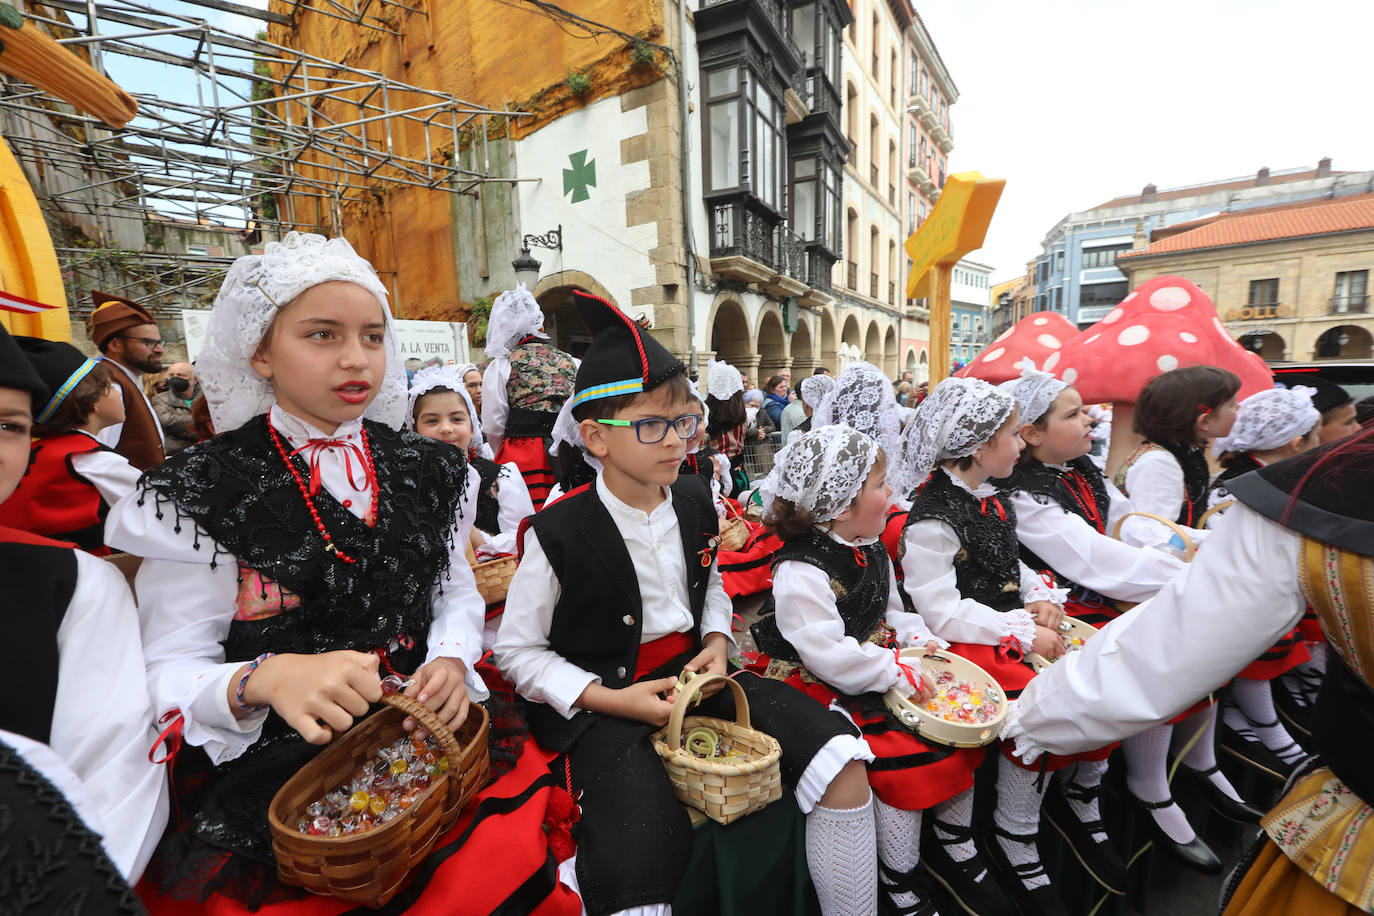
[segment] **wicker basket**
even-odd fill
[[[951,722],[924,709],[893,688],[884,693],[884,703],[888,711],[899,723],[918,734],[922,739],[948,746],[970,748],[984,746],[997,739],[1004,724],[1008,708],[1007,700],[994,678],[973,662],[951,653],[929,651],[924,645],[902,649],[900,653],[902,659],[919,659],[922,672],[948,670],[961,679],[984,687],[986,696],[998,703],[998,713],[989,723],[979,724]]]
[[[1236,500],[1232,499],[1221,502],[1205,511],[1199,518],[1195,527],[1202,530],[1206,530],[1211,519],[1235,504]]]
[[[317,893],[373,907],[383,906],[401,889],[409,872],[423,861],[439,837],[455,823],[463,806],[485,786],[489,778],[488,717],[484,707],[474,703],[456,734],[444,727],[431,710],[414,699],[397,694],[383,698],[388,707],[359,723],[287,781],[272,799],[268,814],[280,881]],[[380,748],[406,734],[401,724],[411,715],[435,737],[451,764],[409,808],[392,820],[367,832],[347,837],[320,837],[302,834],[295,829],[306,807],[349,779]]]
[[[473,571],[479,593],[488,607],[505,601],[510,584],[518,564],[517,558],[513,556],[500,557],[482,562],[477,560],[470,542],[466,550],[467,559]]]
[[[652,736],[653,747],[662,759],[678,800],[722,824],[728,824],[764,807],[781,797],[780,746],[773,737],[751,728],[747,698],[737,681],[721,675],[693,676],[686,687],[680,689],[667,726]],[[723,682],[734,694],[737,722],[702,716],[685,717],[686,709],[703,686],[718,681]],[[742,757],[734,759],[699,758],[681,746],[682,729],[707,726],[723,737],[728,737]]]
[[[719,531],[720,543],[720,548],[729,551],[737,551],[743,547],[747,541],[750,531],[748,524],[741,517],[735,517],[722,524]]]
[[[1136,511],[1123,514],[1117,521],[1112,532],[1112,537],[1119,539],[1125,519],[1134,516],[1138,516],[1150,519],[1160,523],[1171,529],[1181,540],[1184,545],[1184,562],[1191,562],[1196,550],[1194,542],[1187,529],[1175,522],[1162,516],[1146,512]]]
[[[1058,629],[1066,636],[1071,636],[1079,638],[1085,643],[1099,632],[1095,627],[1085,621],[1065,615]],[[1043,670],[1053,664],[1056,659],[1050,659],[1035,652],[1025,654],[1025,661],[1038,672]]]

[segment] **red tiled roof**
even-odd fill
[[[1326,234],[1361,229],[1374,229],[1374,192],[1331,200],[1323,200],[1300,205],[1286,205],[1255,211],[1243,211],[1226,215],[1192,229],[1155,241],[1147,249],[1119,254],[1118,260],[1125,258]]]
[[[1239,190],[1257,187],[1255,176],[1234,180],[1174,189],[1158,190],[1156,197],[1157,201],[1173,200],[1227,190]],[[1316,169],[1297,172],[1271,174],[1267,186],[1272,186],[1296,181],[1309,180],[1321,177]],[[1090,209],[1096,210],[1144,203],[1142,194],[1137,194],[1115,198]],[[1329,176],[1337,176],[1349,173],[1342,171],[1332,171],[1325,173]]]

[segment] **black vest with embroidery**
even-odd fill
[[[471,464],[478,472],[480,480],[474,523],[476,528],[489,534],[500,533],[499,506],[499,491],[502,466],[491,460],[479,455],[468,458]]]
[[[618,528],[593,485],[556,500],[529,518],[529,525],[561,585],[549,632],[549,648],[565,659],[598,676],[605,687],[617,689],[633,683],[641,639],[643,608],[636,570]],[[700,647],[700,627],[719,522],[709,492],[699,477],[680,477],[671,487],[673,509],[677,518],[687,577],[688,605],[694,618],[690,634],[696,652]],[[596,716],[585,711],[568,720],[544,703],[529,703],[526,710],[531,732],[541,745],[557,752],[567,751]]]
[[[865,642],[884,618],[889,596],[889,577],[890,561],[885,548],[880,542],[857,548],[840,544],[825,533],[787,541],[777,552],[773,565],[786,561],[806,562],[826,573],[846,635],[861,643]],[[759,650],[772,658],[795,662],[803,661],[794,646],[780,633],[775,614],[763,618],[751,628]]]
[[[1016,534],[1015,511],[1009,500],[979,499],[957,486],[943,469],[937,468],[926,484],[917,491],[907,521],[908,526],[922,520],[933,519],[943,522],[953,529],[961,545],[954,559],[957,587],[962,598],[970,598],[1002,612],[1023,607],[1020,591],[1019,546]],[[1002,506],[1006,521],[995,511],[998,504]]]
[[[1263,466],[1247,453],[1237,456],[1231,460],[1229,465],[1221,471],[1211,485],[1210,491],[1215,491],[1219,489],[1228,489],[1227,482],[1250,472],[1260,470]]]
[[[703,444],[696,453],[686,455],[682,464],[679,469],[679,474],[700,476],[709,486],[714,478],[716,466],[713,457],[718,452],[709,446]]]
[[[6,616],[6,639],[18,650],[11,652],[0,683],[0,728],[48,744],[58,684],[59,659],[58,632],[75,590],[78,564],[73,548],[46,543],[46,539],[0,528],[0,580],[5,583],[8,612]],[[45,543],[26,543],[34,539]],[[90,685],[88,689],[99,689],[98,685]]]
[[[174,511],[176,528],[190,524],[199,549],[216,549],[301,598],[299,608],[258,620],[233,620],[224,643],[226,662],[247,662],[265,652],[314,654],[345,649],[369,652],[407,636],[389,658],[396,670],[409,674],[425,659],[433,587],[447,577],[452,528],[466,485],[466,460],[461,451],[417,435],[365,421],[377,482],[375,526],[369,527],[323,489],[313,498],[319,517],[339,548],[356,560],[349,565],[328,552],[299,489],[269,437],[265,414],[237,429],[184,450],[141,477],[139,500],[155,499],[158,512]],[[260,738],[240,756],[216,767],[203,792],[189,802],[192,832],[213,845],[266,862],[273,861],[265,811],[275,791],[322,748],[308,744],[276,714],[268,714]],[[298,456],[292,459],[303,481],[309,469]]]
[[[1041,505],[1047,505],[1053,502],[1071,514],[1079,517],[1100,533],[1105,534],[1105,527],[1110,507],[1110,498],[1101,472],[1086,455],[1068,462],[1068,470],[1063,471],[1033,459],[1017,467],[1010,477],[996,482],[1004,493],[1024,492]],[[1070,582],[1031,549],[1020,545],[1020,558],[1036,572],[1050,570],[1064,585]]]

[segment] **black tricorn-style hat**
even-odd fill
[[[1352,402],[1353,398],[1342,386],[1315,375],[1279,373],[1276,379],[1288,389],[1299,385],[1313,387],[1317,391],[1312,397],[1313,406],[1321,413]]]
[[[651,391],[676,373],[686,373],[686,366],[650,334],[611,303],[597,296],[575,291],[574,298],[580,314],[592,336],[592,341],[577,372],[573,407],[597,399]]]
[[[2,325],[0,325],[0,388],[8,388],[28,392],[31,396],[36,409],[38,405],[45,404],[50,396],[50,391],[16,341]]]
[[[66,399],[99,361],[89,358],[74,346],[65,342],[29,337],[17,336],[13,339],[52,395],[41,397],[34,396],[33,410],[35,422],[42,423],[47,422]]]

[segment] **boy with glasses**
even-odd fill
[[[544,506],[522,529],[522,560],[509,589],[505,613],[493,650],[502,671],[526,699],[531,733],[544,748],[563,757],[552,768],[581,799],[577,854],[559,867],[560,879],[579,891],[588,914],[666,914],[692,851],[691,823],[648,739],[668,721],[680,671],[725,675],[731,647],[732,609],[715,562],[718,521],[705,481],[677,474],[701,418],[685,366],[612,304],[577,292],[575,299],[593,339],[578,372],[571,408],[585,450],[602,465],[595,480]],[[782,773],[807,817],[807,859],[824,914],[870,914],[876,911],[876,835],[864,764],[873,755],[851,722],[783,684],[745,673],[737,678],[748,697],[753,724],[782,744]],[[702,715],[733,717],[731,697],[716,695],[702,701]]]
[[[131,300],[94,290],[92,296],[96,306],[91,318],[91,338],[107,362],[116,368],[115,381],[123,400],[125,416],[124,422],[107,427],[97,437],[99,441],[125,457],[135,467],[143,472],[162,463],[165,457],[165,438],[151,403],[142,390],[143,374],[161,371],[164,344],[155,320],[147,310]]]

